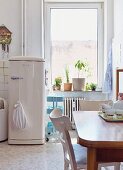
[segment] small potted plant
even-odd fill
[[[86,91],[90,91],[91,89],[90,84],[88,83],[86,83]]]
[[[90,86],[91,90],[94,91],[96,90],[97,84],[93,83],[91,83]]]
[[[55,80],[55,84],[54,82],[53,89],[56,90],[61,90],[62,78],[60,77],[56,77]]]
[[[70,83],[69,73],[69,69],[67,65],[65,69],[66,83],[64,83],[64,91],[71,91],[72,89],[72,83]]]
[[[85,61],[78,60],[75,64],[75,67],[78,71],[78,78],[74,78],[72,79],[73,83],[73,90],[78,91],[84,90],[85,88],[85,77],[80,78],[80,74],[82,71],[83,74],[89,71],[88,65],[89,64]]]

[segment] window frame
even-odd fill
[[[44,25],[45,29],[44,34],[44,53],[46,64],[46,69],[51,71],[50,80],[50,85],[52,82],[52,67],[51,50],[51,43],[50,45],[51,40],[51,36],[50,32],[51,26],[51,10],[54,9],[91,9],[97,9],[98,13],[97,20],[97,57],[98,55],[97,62],[97,78],[98,88],[101,89],[103,85],[104,75],[104,3],[102,2],[97,2],[93,3],[87,2],[78,2],[72,3],[66,2],[68,3],[62,2],[47,2],[45,3],[44,18]]]

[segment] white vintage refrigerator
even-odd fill
[[[45,111],[45,91],[44,64],[44,60],[40,58],[36,57],[22,56],[18,56],[14,57],[11,57],[9,60],[10,71],[9,76],[9,121],[8,119],[9,126],[9,130],[8,143],[11,144],[44,144],[45,140],[45,125],[44,121]]]

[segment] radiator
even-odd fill
[[[75,97],[65,97],[64,100],[64,115],[69,117],[72,122],[73,122],[73,118],[72,115],[73,111],[79,111],[79,101],[80,99],[83,100],[83,98]]]

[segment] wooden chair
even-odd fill
[[[58,130],[60,134],[60,137],[59,137],[63,147],[64,157],[64,170],[68,170],[69,166],[73,170],[87,169],[87,148],[82,146],[79,144],[72,144],[70,136],[68,131],[72,129],[71,123],[68,117],[64,116],[62,116],[62,114],[59,109],[55,109],[51,112],[50,117],[50,118],[54,125],[57,131]],[[117,163],[113,163],[115,164],[99,164],[99,168],[97,169],[101,170],[101,167],[110,166],[115,166],[115,170],[120,170],[119,164]]]
[[[58,125],[54,123],[58,123],[54,120],[57,120],[54,118],[62,118],[60,119],[63,123],[64,121],[64,124],[67,130],[72,130],[72,123],[70,121],[69,117],[63,115],[63,114],[60,109],[57,108],[53,110],[50,115],[50,118],[54,125],[56,129],[56,130],[60,131],[59,126],[56,126]],[[52,121],[53,120],[55,121]]]
[[[74,170],[85,169],[86,167],[87,151],[87,149],[78,144],[74,144],[72,145],[70,136],[68,130],[71,130],[72,128],[71,123],[68,117],[64,116],[61,115],[59,110],[57,109],[55,109],[51,112],[50,117],[50,118],[54,125],[57,131],[58,129],[60,136],[61,137],[59,137],[63,147],[64,157],[64,170],[68,170],[70,164],[72,170]],[[57,114],[58,111],[58,116]]]

